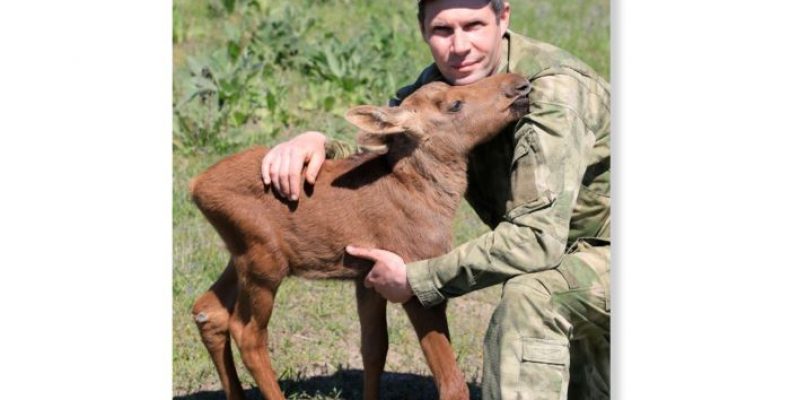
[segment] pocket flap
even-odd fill
[[[569,365],[570,359],[569,345],[565,342],[545,339],[527,338],[522,338],[522,361],[536,362],[546,364]]]

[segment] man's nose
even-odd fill
[[[452,47],[453,45],[452,51],[455,53],[467,53],[470,49],[470,43],[468,38],[465,33],[461,32],[456,32],[453,36]]]

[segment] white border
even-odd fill
[[[617,1],[613,3],[614,174],[615,246],[613,360],[615,398],[638,399],[693,398],[771,398],[781,395],[788,349],[785,288],[790,264],[784,256],[784,228],[790,225],[785,206],[788,165],[788,99],[790,91],[787,12],[773,2],[663,1],[658,3]],[[171,397],[171,143],[171,5],[167,2],[49,2],[15,2],[0,13],[0,80],[0,232],[2,287],[3,397],[164,398]]]
[[[0,80],[0,175],[0,258],[2,290],[2,367],[2,398],[93,398],[138,399],[167,398],[171,396],[171,77],[171,6],[169,2],[44,1],[8,3],[0,13]]]

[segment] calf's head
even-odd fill
[[[464,153],[470,151],[475,145],[488,141],[508,125],[516,121],[528,111],[527,95],[530,89],[529,81],[517,74],[499,74],[481,80],[473,84],[462,86],[451,86],[442,82],[435,82],[425,85],[404,100],[399,107],[358,106],[352,109],[346,114],[346,119],[363,131],[358,140],[363,143],[393,144],[395,137],[404,138],[413,146],[440,146]]]

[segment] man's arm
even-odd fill
[[[300,194],[302,171],[303,165],[308,164],[305,174],[308,182],[313,184],[321,166],[326,158],[333,159],[339,159],[347,157],[362,150],[373,150],[368,148],[335,140],[328,140],[323,133],[310,130],[272,148],[263,159],[261,167],[262,176],[266,185],[271,184],[281,195],[294,201],[298,200]],[[424,84],[440,78],[440,73],[433,63],[423,71],[415,82],[398,90],[393,98],[388,101],[389,106],[398,106],[403,100]]]
[[[292,139],[277,145],[268,151],[261,164],[261,172],[265,185],[273,185],[276,191],[286,198],[295,201],[299,199],[302,180],[302,170],[307,166],[304,175],[308,183],[314,184],[319,170],[326,158],[337,159],[346,157],[356,152],[356,146],[336,140],[328,140],[323,133],[315,131],[308,131],[297,136]]]
[[[329,139],[326,143],[325,147],[326,155],[326,159],[340,159],[348,157],[358,152],[359,152],[359,146],[353,144],[338,140],[334,139]]]
[[[511,193],[504,219],[493,231],[460,246],[444,256],[408,264],[407,275],[410,287],[424,305],[437,304],[448,297],[453,297],[502,282],[517,275],[556,267],[563,256],[567,240],[569,223],[579,190],[587,156],[594,140],[583,119],[587,92],[583,76],[547,72],[532,79],[533,92],[530,98],[530,113],[520,120],[515,136],[516,146],[511,172]]]

